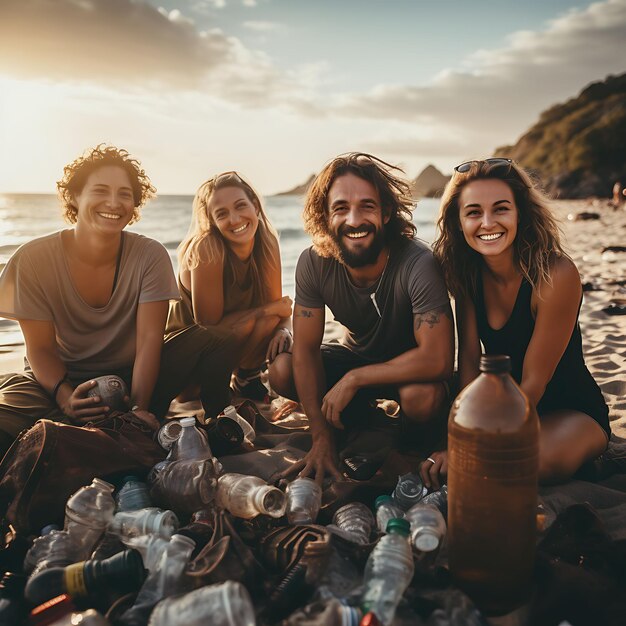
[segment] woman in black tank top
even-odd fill
[[[607,406],[600,390],[584,363],[578,318],[582,297],[581,280],[575,265],[562,249],[557,225],[549,210],[546,199],[523,170],[509,159],[493,158],[482,161],[471,161],[458,165],[444,193],[438,225],[440,233],[433,251],[442,264],[449,289],[455,298],[459,341],[459,374],[462,389],[478,375],[481,343],[486,354],[508,354],[512,360],[512,374],[538,411],[541,422],[540,445],[540,481],[559,482],[571,477],[584,463],[598,457],[606,448],[610,431]],[[427,482],[438,483],[438,474],[447,472],[446,452],[434,452],[422,471]]]

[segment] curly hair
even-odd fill
[[[533,181],[527,172],[514,162],[499,161],[495,163],[478,160],[472,162],[468,172],[455,171],[445,189],[442,197],[437,225],[438,235],[433,245],[434,256],[441,262],[449,292],[455,297],[464,296],[473,297],[476,293],[478,273],[482,264],[482,256],[467,244],[460,226],[459,197],[465,186],[475,180],[496,179],[508,184],[513,194],[518,212],[519,221],[514,246],[514,262],[525,279],[536,289],[541,281],[551,282],[550,275],[551,260],[556,256],[566,256],[561,244],[559,227],[549,208],[549,200]]]
[[[250,268],[252,288],[258,296],[259,303],[267,303],[270,298],[270,286],[267,281],[271,273],[268,268],[277,261],[276,255],[278,250],[278,235],[267,217],[259,196],[252,186],[236,172],[232,171],[217,175],[207,180],[198,188],[193,201],[191,222],[187,235],[178,248],[179,268],[192,270],[201,264],[219,261],[232,264],[232,256],[228,253],[229,247],[213,220],[208,207],[212,195],[215,191],[228,187],[233,187],[242,189],[257,211],[259,220],[254,243]]]
[[[312,236],[314,250],[322,257],[341,259],[339,248],[332,236],[328,226],[328,196],[331,186],[338,177],[348,174],[352,174],[372,184],[380,196],[383,214],[389,216],[389,220],[385,226],[385,238],[388,245],[396,242],[403,238],[411,239],[416,236],[416,228],[412,221],[412,213],[414,205],[410,185],[394,173],[398,172],[404,174],[403,170],[369,154],[357,152],[352,152],[338,156],[326,165],[312,183],[307,193],[303,213],[305,231]]]
[[[129,224],[136,222],[140,217],[140,209],[147,201],[155,196],[156,190],[137,159],[132,158],[126,150],[104,144],[100,144],[86,152],[71,163],[65,166],[62,179],[56,182],[64,218],[68,223],[75,224],[77,220],[77,208],[75,204],[75,196],[81,192],[89,176],[100,167],[107,166],[119,166],[128,174],[130,180],[135,208]]]

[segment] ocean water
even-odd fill
[[[62,218],[59,203],[55,195],[35,194],[0,194],[0,271],[18,247],[34,238],[68,227]],[[302,198],[298,196],[272,196],[264,198],[266,213],[279,234],[283,272],[283,292],[293,297],[295,292],[294,283],[295,266],[300,253],[311,244],[309,236],[303,230],[301,217]],[[176,269],[176,248],[187,232],[191,216],[192,196],[163,195],[153,200],[143,209],[141,220],[128,229],[161,241],[168,250]],[[435,235],[435,222],[438,210],[438,200],[424,199],[418,202],[413,215],[419,238],[431,243]],[[0,350],[6,350],[23,344],[23,337],[16,322],[0,318]]]

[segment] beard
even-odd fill
[[[373,265],[377,260],[386,243],[385,232],[381,229],[376,230],[373,226],[366,229],[362,228],[353,228],[346,226],[342,226],[337,233],[332,233],[332,236],[340,251],[340,260],[347,266],[351,268],[360,268],[369,265]],[[361,232],[364,230],[374,233],[374,237],[370,245],[359,250],[354,250],[347,247],[344,237],[347,233],[356,232]]]

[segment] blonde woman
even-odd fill
[[[226,172],[213,177],[201,185],[194,198],[192,220],[188,235],[178,248],[179,267],[178,284],[182,299],[171,307],[167,325],[166,340],[192,325],[198,325],[209,333],[219,329],[232,333],[233,351],[238,355],[233,383],[233,393],[261,401],[268,392],[260,378],[266,360],[272,361],[279,353],[290,350],[292,341],[290,326],[291,298],[282,296],[281,265],[277,234],[269,222],[257,193],[237,172]]]

